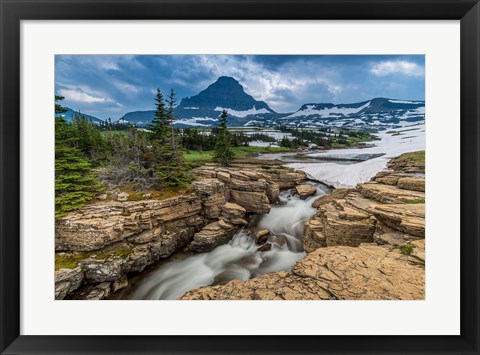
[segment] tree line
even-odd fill
[[[144,191],[152,188],[157,189],[183,187],[193,178],[190,167],[184,159],[185,142],[187,147],[193,147],[194,139],[199,137],[196,132],[182,133],[174,124],[175,93],[172,89],[166,98],[158,88],[155,98],[155,113],[151,124],[145,129],[140,129],[130,126],[121,131],[106,129],[112,124],[97,125],[79,114],[74,116],[69,123],[61,115],[67,110],[61,106],[62,96],[55,96],[55,205],[56,217],[64,215],[70,211],[80,208],[108,185]],[[227,129],[228,112],[224,110],[220,117],[219,124],[206,146],[200,146],[215,150],[213,161],[221,165],[229,165],[233,159],[232,144],[242,144],[241,137],[234,137]]]

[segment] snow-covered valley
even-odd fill
[[[287,166],[304,171],[312,178],[334,187],[354,187],[356,184],[368,181],[378,172],[386,168],[388,160],[404,153],[416,151],[425,150],[425,122],[421,123],[409,124],[402,125],[402,127],[390,130],[381,131],[377,134],[381,140],[369,143],[369,147],[365,148],[337,149],[310,153],[305,156],[318,159],[326,158],[324,161],[317,162],[313,158],[311,162],[288,163]],[[345,160],[350,161],[359,161],[353,164],[343,164]],[[374,157],[368,160],[369,155]]]

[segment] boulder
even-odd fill
[[[216,173],[216,177],[220,180],[226,182],[230,182],[231,178],[231,176],[228,172],[224,172],[220,171]]]
[[[81,285],[84,278],[84,273],[79,265],[78,267],[71,269],[60,269],[55,271],[55,299],[60,300],[64,299],[68,294],[74,291]]]
[[[210,179],[201,179],[193,182],[192,185],[195,190],[199,195],[201,199],[202,203],[202,209],[205,216],[210,219],[215,219],[219,217],[221,213],[221,206],[227,202],[226,195],[225,184],[221,181],[217,179]]]
[[[129,197],[129,194],[125,192],[120,192],[122,193],[118,193],[117,197],[117,201],[128,201]]]
[[[256,233],[256,244],[258,245],[262,245],[267,242],[269,238],[270,232],[269,230],[265,229],[266,230],[261,230]]]
[[[312,208],[313,207],[318,209],[321,205],[329,203],[337,199],[343,199],[349,192],[354,191],[354,189],[346,188],[337,188],[332,190],[332,192],[328,195],[321,196],[315,200],[312,204]]]
[[[101,284],[89,285],[85,286],[77,290],[70,295],[69,294],[69,299],[80,300],[102,300],[106,298],[111,294],[111,290],[110,283],[106,282]]]
[[[119,278],[124,274],[122,268],[125,262],[122,258],[117,257],[110,259],[100,260],[102,259],[96,259],[92,257],[80,261],[81,266],[85,271],[85,280],[90,283],[112,282]]]
[[[346,200],[336,200],[336,201],[320,207],[315,218],[322,222],[321,231],[318,227],[316,234],[307,235],[305,244],[309,243],[309,237],[313,235],[319,241],[318,245],[322,244],[324,238],[326,246],[340,245],[357,246],[363,243],[369,243],[373,242],[373,235],[375,231],[376,220],[371,215],[367,213],[352,207],[348,204]]]
[[[126,275],[124,275],[119,278],[112,284],[112,288],[111,288],[113,293],[117,292],[119,290],[124,288],[128,286],[128,279]]]
[[[222,212],[220,217],[224,222],[236,225],[245,225],[248,223],[245,219],[246,210],[241,206],[237,204],[228,202],[221,207]]]
[[[316,186],[307,184],[300,184],[302,185],[297,185],[295,188],[296,191],[299,195],[301,199],[306,199],[306,198],[315,194],[317,190]]]
[[[272,244],[270,243],[266,243],[264,244],[258,248],[257,247],[257,251],[261,252],[265,252],[271,250],[272,246]]]
[[[304,226],[303,237],[303,247],[305,252],[310,253],[318,248],[327,246],[325,235],[323,233],[323,224],[321,220],[316,219],[312,219],[305,222]]]
[[[278,184],[275,182],[271,182],[267,181],[266,188],[266,194],[270,204],[273,204],[279,201],[280,188]]]
[[[251,192],[232,190],[231,193],[231,200],[235,203],[245,208],[247,212],[257,213],[261,214],[265,213],[269,213],[270,209],[270,202],[268,198],[265,193],[259,192]]]
[[[287,169],[277,169],[274,171],[268,171],[264,172],[267,181],[272,181],[278,184],[281,190],[286,189],[294,188],[294,187],[307,179],[306,174],[302,171],[295,171]]]
[[[228,243],[238,229],[238,227],[227,223],[222,220],[220,220],[215,222],[211,223],[206,226],[199,232],[195,234],[193,240],[189,246],[190,250],[197,252],[208,252],[212,250],[218,246]]]

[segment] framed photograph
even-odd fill
[[[480,6],[477,1],[219,1],[1,1],[1,8],[1,215],[1,319],[0,348],[2,354],[187,354],[265,354],[270,353],[307,354],[408,353],[479,354],[479,164]]]

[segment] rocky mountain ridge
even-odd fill
[[[229,116],[229,126],[274,126],[279,124],[303,127],[331,126],[365,128],[380,128],[394,125],[401,121],[414,122],[423,120],[425,116],[425,102],[416,100],[401,100],[385,98],[374,98],[370,100],[356,103],[339,104],[327,103],[310,103],[302,105],[295,113],[278,113],[271,109],[266,102],[257,100],[245,92],[243,87],[235,78],[222,76],[198,94],[191,97],[184,98],[174,110],[174,124],[179,127],[203,127],[216,126],[222,110],[227,109]],[[139,125],[148,125],[154,116],[154,110],[129,112],[119,120]]]

